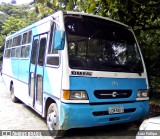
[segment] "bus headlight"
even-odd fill
[[[149,96],[149,91],[147,90],[138,90],[137,95],[137,100],[148,100],[149,99],[148,94]]]
[[[62,98],[66,100],[88,100],[88,97],[86,91],[75,91],[71,90],[73,91],[69,90],[63,90],[63,93]]]
[[[88,97],[85,91],[71,91],[70,94],[70,99],[73,100],[78,100],[76,99],[81,100],[88,100]]]

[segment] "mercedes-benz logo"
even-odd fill
[[[118,86],[118,82],[116,81],[112,81],[112,85],[114,86]]]

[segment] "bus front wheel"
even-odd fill
[[[57,105],[55,103],[51,103],[49,106],[47,113],[47,117],[46,121],[49,132],[52,136],[57,137],[63,137],[66,131],[64,130],[59,130],[59,117]]]
[[[14,87],[15,86],[11,85],[10,90],[11,94],[11,98],[12,102],[17,103],[18,102],[18,98],[14,95]]]

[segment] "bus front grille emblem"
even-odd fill
[[[118,93],[114,91],[112,94],[112,97],[116,97],[118,94]]]

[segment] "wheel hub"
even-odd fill
[[[48,123],[49,127],[50,125],[50,129],[52,129],[52,130],[56,128],[57,120],[56,112],[54,111],[53,111],[49,114],[48,115],[48,121],[47,119]]]

